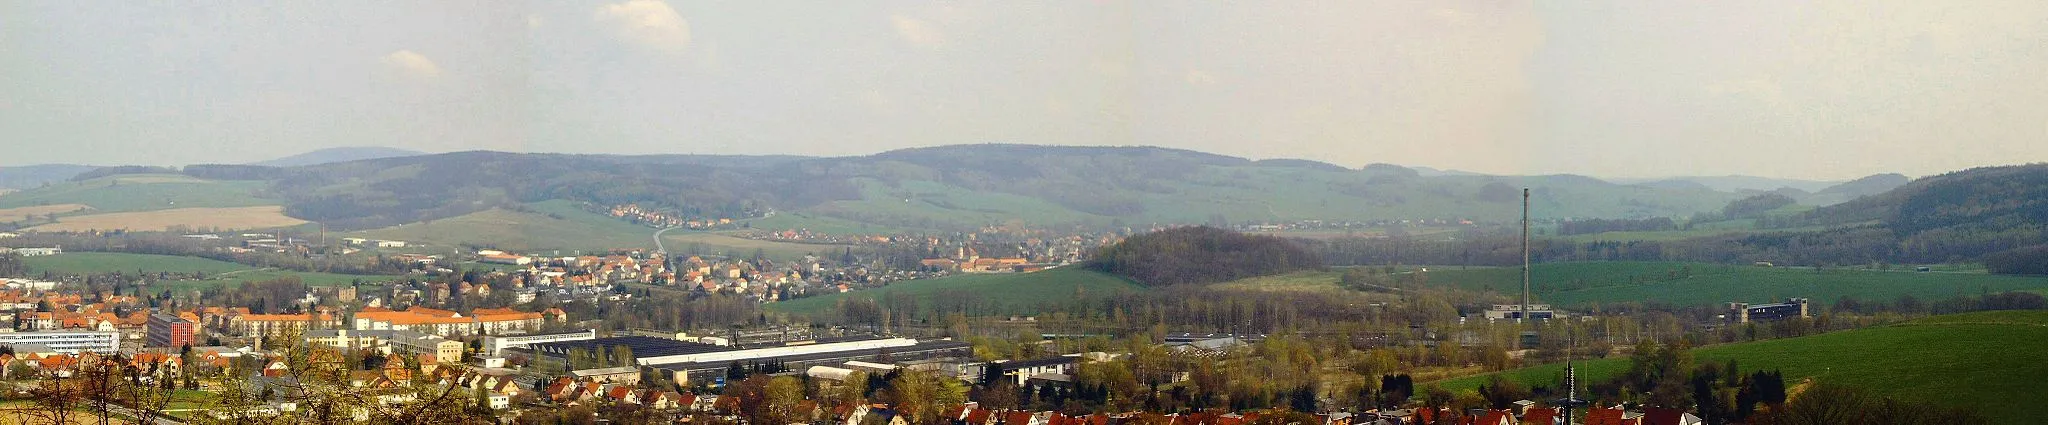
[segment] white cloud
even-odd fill
[[[1217,82],[1217,78],[1213,75],[1205,71],[1197,69],[1188,69],[1184,75],[1184,79],[1188,84],[1198,86],[1208,86],[1213,85]]]
[[[666,3],[660,0],[629,0],[622,3],[610,4],[599,7],[594,16],[599,23],[610,26],[615,35],[623,40],[661,51],[679,52],[691,42],[689,23]]]
[[[892,15],[891,19],[898,34],[905,40],[915,45],[926,47],[936,47],[946,44],[946,37],[943,31],[935,25],[927,21],[902,15]]]
[[[400,71],[406,75],[423,78],[434,78],[442,74],[442,68],[432,60],[421,54],[410,50],[398,50],[384,56],[379,60],[386,66]]]

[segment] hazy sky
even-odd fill
[[[1605,176],[1754,175],[1842,180],[1883,171],[1922,175],[1976,166],[2048,161],[2048,1],[1563,1],[1121,2],[950,2],[946,3],[598,1],[354,1],[169,3],[0,0],[0,166],[40,163],[159,164],[256,161],[332,146],[392,146],[434,152],[478,149],[551,152],[857,155],[907,147],[987,142],[1178,147],[1255,158],[1309,158],[1353,167],[1379,162],[1501,173],[1573,173]]]

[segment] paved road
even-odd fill
[[[668,227],[655,231],[652,236],[657,248],[657,252],[667,252],[664,243],[660,237],[666,232],[677,228],[679,227]]]

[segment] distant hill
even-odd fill
[[[1626,178],[1608,179],[1613,182],[1628,184],[1645,184],[1655,187],[1682,187],[1696,184],[1717,191],[1734,193],[1771,191],[1788,187],[1807,192],[1818,191],[1835,185],[1839,182],[1776,178],[1736,175],[1725,176],[1687,176],[1651,179],[1630,179]]]
[[[1934,230],[1964,228],[1979,230],[1998,230],[2012,228],[2038,228],[2048,225],[2048,163],[2031,165],[1976,168],[1918,179],[1884,192],[1836,205],[1817,209],[1806,214],[1806,218],[1821,225],[1880,220],[1900,234],[1915,234]]]
[[[1801,203],[1812,205],[1832,205],[1856,199],[1865,196],[1880,194],[1897,188],[1910,182],[1909,178],[1903,175],[1894,173],[1887,173],[1868,176],[1826,188],[1801,199]]]
[[[1854,264],[1879,261],[1898,263],[1940,263],[1982,260],[1988,254],[2048,245],[2048,164],[1977,168],[1917,179],[1889,191],[1770,220],[1773,228],[1832,227],[1828,230],[1747,235],[1728,240],[1721,246],[1745,246],[1764,254],[1777,253],[1798,265],[1819,262]]]
[[[1361,221],[1431,219],[1507,222],[1518,218],[1520,188],[1532,188],[1537,219],[1679,217],[1719,209],[1738,195],[1696,188],[1659,188],[1616,184],[1583,176],[1496,176],[1432,173],[1395,165],[1375,164],[1356,169],[1308,160],[1253,160],[1186,150],[1154,147],[1102,147],[985,144],[906,149],[854,157],[536,154],[475,151],[345,160],[351,158],[412,153],[385,149],[323,151],[265,163],[324,162],[291,166],[200,164],[177,170],[138,167],[94,170],[105,176],[176,173],[213,182],[228,182],[243,194],[284,204],[286,214],[342,231],[384,228],[556,200],[598,205],[635,204],[701,218],[746,218],[777,211],[839,227],[963,230],[994,224],[1077,225],[1098,228],[1192,223],[1315,220]],[[108,200],[69,199],[56,191],[29,191],[0,197],[0,203],[84,204],[99,207]],[[806,227],[804,221],[781,218],[777,226]]]
[[[30,189],[39,187],[45,184],[63,182],[81,174],[99,168],[95,166],[68,164],[42,164],[36,165],[0,167],[0,188],[23,189]]]
[[[347,230],[382,227],[473,213],[496,207],[558,199],[606,205],[632,203],[706,217],[746,217],[772,209],[895,228],[960,229],[1013,222],[1048,225],[1089,225],[1228,222],[1319,219],[1348,220],[1439,218],[1502,221],[1515,217],[1520,187],[1531,187],[1538,192],[1538,218],[1684,216],[1721,207],[1736,196],[1704,190],[1669,190],[1619,185],[1580,176],[1427,176],[1400,166],[1374,165],[1359,171],[1303,160],[1252,160],[1185,150],[1153,147],[1088,147],[985,144],[897,150],[869,156],[828,158],[676,155],[636,156],[463,152],[377,159],[289,168],[271,181],[273,192],[290,198],[289,214]]]
[[[386,147],[337,147],[317,150],[300,154],[248,164],[261,166],[288,167],[314,165],[372,159],[422,155],[422,152]]]

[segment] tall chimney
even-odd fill
[[[1523,200],[1522,211],[1522,250],[1523,255],[1522,278],[1522,299],[1518,317],[1524,321],[1530,320],[1530,277],[1529,216],[1529,198],[1530,192],[1528,188],[1524,188],[1522,195]]]

